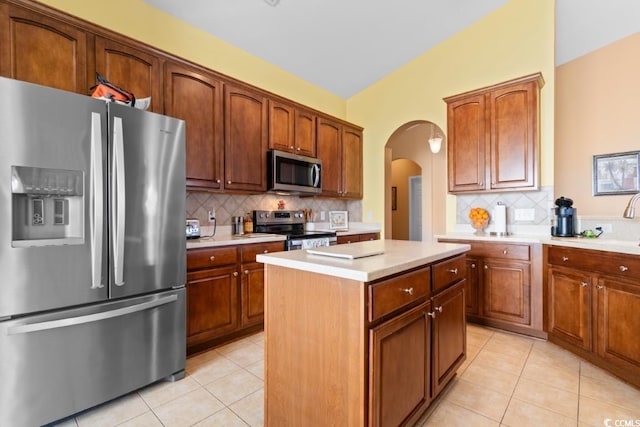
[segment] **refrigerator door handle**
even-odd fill
[[[174,294],[150,301],[109,311],[80,316],[29,324],[17,325],[6,329],[6,335],[14,335],[73,326],[119,317],[161,306],[171,303],[178,300],[178,296]]]
[[[114,244],[113,243],[114,259],[114,282],[116,286],[124,286],[124,274],[123,270],[124,264],[125,217],[125,184],[124,161],[124,147],[123,126],[121,117],[114,117],[113,152],[113,175],[115,194],[113,206],[115,204],[115,214],[112,213],[112,225]]]
[[[90,202],[91,206],[90,213],[91,253],[92,277],[91,289],[103,288],[102,280],[103,236],[104,227],[103,220],[103,185],[102,142],[101,115],[99,113],[93,112],[91,115],[91,165],[90,186]]]

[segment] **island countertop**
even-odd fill
[[[352,254],[378,252],[382,252],[381,254],[352,259],[337,258],[323,255],[310,254],[305,250],[260,254],[255,258],[258,262],[327,275],[364,282],[368,282],[388,276],[466,252],[470,249],[470,245],[464,244],[423,242],[396,240],[374,240],[342,245],[337,245],[322,249],[332,252],[347,252]]]

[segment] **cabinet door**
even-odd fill
[[[91,85],[87,85],[87,36],[85,31],[59,20],[49,18],[39,13],[5,3],[0,5],[0,68],[0,75],[11,78],[87,95]]]
[[[242,309],[242,327],[262,323],[264,314],[264,266],[260,263],[256,263],[243,266],[241,295]]]
[[[299,154],[316,158],[316,115],[310,111],[296,107],[295,114],[295,142],[296,152]]]
[[[431,307],[429,302],[426,302],[370,330],[370,355],[369,376],[370,380],[369,405],[369,426],[398,426],[407,422],[431,402],[430,381],[431,323],[428,313]]]
[[[362,162],[363,152],[362,132],[357,129],[343,126],[342,143],[342,196],[357,199],[362,198],[363,192],[362,183],[363,179],[362,174],[363,166]]]
[[[586,350],[591,350],[592,344],[591,307],[592,279],[590,275],[577,270],[558,268],[550,268],[548,273],[547,306],[547,313],[548,333],[562,339]]]
[[[530,264],[512,261],[504,261],[484,260],[484,278],[483,282],[484,288],[483,315],[488,318],[496,319],[522,325],[530,325],[531,321],[530,290]]]
[[[150,52],[128,46],[112,40],[96,36],[95,43],[95,71],[114,84],[133,93],[137,99],[151,97],[151,104],[147,110],[162,113],[162,97],[159,58]],[[90,73],[89,80],[92,84],[95,79],[95,73]]]
[[[538,158],[537,138],[538,92],[536,82],[531,82],[495,90],[489,94],[490,124],[491,186],[492,190],[520,188],[536,188],[538,184],[536,174]]]
[[[338,123],[323,117],[318,117],[317,122],[317,156],[322,162],[322,195],[327,196],[338,197],[342,195],[342,157],[341,150],[342,126]]]
[[[223,123],[222,82],[205,71],[195,69],[168,62],[165,66],[165,114],[184,120],[186,124],[186,170],[187,186],[214,189],[222,189],[223,168],[224,164],[223,151]]]
[[[479,307],[479,282],[479,273],[480,269],[479,259],[477,258],[466,256],[466,273],[464,285],[465,291],[465,305],[467,314],[476,315],[480,314]]]
[[[268,145],[270,149],[275,149],[290,152],[296,152],[294,144],[295,144],[294,121],[295,123],[295,108],[291,105],[283,103],[273,100],[269,100],[269,138]]]
[[[187,342],[191,345],[212,339],[233,331],[238,327],[238,274],[235,267],[230,267],[206,270],[191,273],[187,275]]]
[[[485,165],[486,159],[486,139],[485,96],[481,94],[449,103],[447,109],[448,133],[448,148],[447,152],[448,166],[448,188],[450,192],[478,191],[486,188],[485,184],[486,169]]]
[[[632,370],[636,375],[640,374],[640,339],[638,339],[638,331],[640,331],[640,287],[637,282],[626,281],[606,276],[599,278],[596,286],[597,310],[597,333],[596,350],[599,356],[608,361],[625,369]]]
[[[259,192],[266,192],[266,165],[267,137],[267,98],[259,92],[229,85],[225,85],[225,113],[224,117],[225,127],[225,180],[224,185],[226,190],[243,190]]]
[[[455,375],[458,368],[466,358],[466,325],[464,291],[464,279],[457,284],[436,296],[432,299],[433,309],[433,348],[432,352],[433,372],[433,396],[437,396],[446,385]]]

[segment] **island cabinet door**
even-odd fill
[[[454,376],[458,368],[466,358],[466,323],[465,312],[464,279],[452,287],[432,298],[432,310],[430,314],[433,318],[433,346],[432,350],[433,372],[433,397],[437,396],[441,391]]]
[[[431,319],[428,314],[432,308],[430,302],[425,302],[414,308],[401,314],[370,330],[370,358],[369,375],[370,379],[369,400],[369,426],[388,426],[413,425],[432,400],[430,388],[430,361]]]

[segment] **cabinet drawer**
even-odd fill
[[[194,270],[215,267],[237,263],[238,258],[237,251],[235,246],[231,246],[227,247],[194,249],[187,251],[187,270]]]
[[[466,276],[466,267],[465,256],[463,255],[445,261],[434,265],[433,268],[434,276],[433,287],[433,291],[435,294],[438,290],[443,289],[452,284],[462,279]]]
[[[570,248],[566,247],[550,246],[547,259],[549,264],[577,269],[585,271],[597,272],[635,279],[640,279],[640,257],[632,255],[622,255],[624,254]]]
[[[375,240],[379,240],[379,233],[367,233],[363,234],[360,234],[359,237],[359,241],[366,241]]]
[[[278,242],[272,242],[255,244],[241,245],[241,257],[242,263],[251,263],[256,262],[256,255],[277,252],[284,251],[284,244],[283,240]]]
[[[424,299],[430,295],[430,267],[427,267],[370,285],[369,290],[369,320],[373,321],[400,308],[420,299]]]
[[[470,255],[476,255],[488,258],[513,259],[522,260],[526,261],[530,260],[530,246],[526,244],[512,244],[496,242],[491,242],[487,243],[483,242],[484,243],[471,243],[471,250],[467,253]]]

